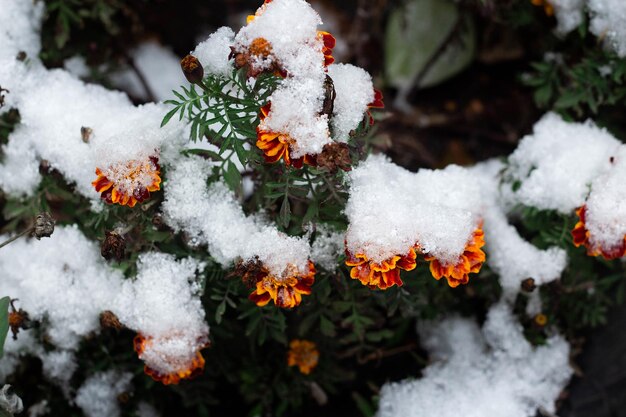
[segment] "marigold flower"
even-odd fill
[[[403,256],[397,255],[385,260],[381,262],[376,262],[369,260],[365,254],[359,253],[354,255],[346,248],[346,265],[352,267],[350,273],[350,277],[354,279],[358,279],[361,283],[373,289],[377,288],[384,290],[395,285],[402,286],[403,283],[400,277],[400,269],[407,271],[415,270],[416,264],[416,252],[415,248],[411,248],[407,254]]]
[[[200,350],[208,345],[208,343],[203,343],[189,362],[184,364],[174,371],[170,373],[162,373],[152,368],[146,364],[143,371],[154,380],[163,383],[164,385],[177,384],[184,379],[191,379],[200,375],[204,369],[205,361]],[[141,360],[146,351],[151,348],[155,341],[152,337],[145,337],[141,334],[137,334],[134,339],[134,349]]]
[[[546,315],[542,313],[538,313],[540,314],[535,315],[533,319],[534,324],[538,327],[541,328],[545,327],[547,325],[548,321],[548,319]]]
[[[484,234],[482,228],[480,227],[474,231],[471,242],[467,244],[463,253],[456,264],[442,264],[435,256],[425,256],[425,260],[430,262],[430,272],[437,281],[445,276],[450,287],[454,288],[461,284],[467,284],[469,281],[469,273],[478,273],[480,270],[486,258],[485,254],[480,248],[484,246]]]
[[[261,307],[267,305],[271,299],[276,306],[283,308],[292,308],[298,306],[302,300],[302,295],[310,295],[316,272],[313,262],[309,261],[308,268],[308,272],[304,275],[295,272],[290,276],[286,278],[280,278],[273,275],[264,267],[257,271],[254,278],[256,287],[254,291],[248,298]],[[251,280],[244,277],[245,282]]]
[[[548,16],[550,16],[554,15],[554,9],[553,7],[548,0],[530,0],[532,4],[539,7],[543,6],[545,14]]]
[[[315,343],[311,341],[295,339],[290,342],[287,358],[288,366],[297,366],[302,374],[308,375],[317,366],[319,358],[319,351],[318,351]]]
[[[601,255],[607,260],[611,260],[623,257],[626,253],[626,235],[619,245],[609,248],[605,248],[598,244],[591,243],[590,234],[586,227],[586,207],[584,205],[576,210],[579,220],[576,224],[571,233],[573,238],[573,242],[576,247],[584,246],[587,250],[587,255],[595,257]]]
[[[96,167],[97,179],[91,183],[97,192],[101,193],[101,197],[106,203],[113,204],[127,205],[133,208],[138,202],[142,202],[146,200],[150,197],[150,192],[154,192],[159,190],[161,181],[160,174],[160,167],[158,163],[158,158],[153,156],[143,160],[133,160],[112,165],[105,170]]]
[[[381,91],[376,89],[374,89],[374,99],[372,103],[368,104],[368,109],[383,109],[384,107],[383,95]],[[367,115],[369,119],[369,123],[371,127],[374,123],[375,122],[370,110],[367,110]]]
[[[316,166],[316,160],[314,156],[310,155],[306,155],[302,157],[294,159],[290,156],[290,146],[296,141],[287,134],[279,133],[266,130],[259,125],[257,128],[257,139],[256,146],[263,151],[266,163],[275,163],[282,159],[287,166],[292,166],[299,169],[305,164],[312,166]],[[271,102],[261,108],[260,119],[262,121],[268,116],[271,109]]]

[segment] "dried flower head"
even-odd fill
[[[125,253],[126,243],[125,238],[121,235],[113,231],[105,231],[105,238],[101,245],[101,256],[107,260],[111,260],[114,259],[119,262],[124,258]]]
[[[21,329],[26,329],[29,324],[29,318],[27,312],[21,309],[15,309],[14,302],[18,300],[12,299],[10,302],[10,310],[8,316],[9,327],[11,330],[14,340],[17,340],[17,335]]]
[[[201,83],[204,77],[204,70],[202,65],[196,57],[190,54],[189,54],[181,60],[181,68],[186,78],[189,82],[193,84],[197,84]]]
[[[525,278],[521,283],[521,289],[526,292],[533,292],[536,288],[536,284],[534,278]]]
[[[34,230],[34,235],[38,240],[44,237],[50,237],[54,231],[55,222],[50,213],[46,212],[42,212],[36,216]]]
[[[311,341],[295,339],[290,342],[287,358],[288,366],[297,366],[300,372],[306,375],[310,374],[317,365],[319,360],[319,351],[318,351],[315,343]]]
[[[345,171],[350,171],[352,162],[348,145],[344,143],[333,142],[324,146],[322,151],[316,158],[316,163],[319,168],[325,169],[332,174],[336,173],[338,169]]]
[[[106,328],[110,328],[119,331],[124,327],[117,317],[112,311],[106,310],[100,314],[100,321],[101,327]]]
[[[93,132],[93,129],[88,127],[83,127],[85,126],[81,127],[81,137],[83,142],[85,143],[89,143],[89,141]]]

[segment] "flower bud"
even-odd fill
[[[50,237],[54,231],[55,222],[51,215],[47,212],[43,212],[38,214],[35,220],[34,232],[34,236],[39,240],[43,237]]]
[[[521,287],[523,291],[528,292],[533,292],[536,288],[536,284],[534,279],[532,278],[527,278],[521,282]]]
[[[121,330],[124,326],[121,323],[118,318],[112,311],[106,310],[100,314],[100,321],[101,327],[105,328],[109,328],[117,330]]]
[[[204,71],[203,67],[197,58],[193,55],[189,54],[181,60],[181,67],[184,74],[186,78],[189,82],[193,84],[197,84],[201,83],[204,77]]]

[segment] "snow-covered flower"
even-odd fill
[[[319,352],[315,343],[311,341],[295,339],[290,342],[287,358],[288,366],[297,366],[301,373],[307,375],[311,373],[313,369],[317,366],[319,358]]]
[[[170,337],[162,337],[156,338],[143,336],[141,333],[134,337],[134,349],[138,355],[145,363],[144,368],[144,372],[155,380],[167,385],[174,384],[178,384],[181,380],[193,378],[201,374],[204,368],[205,362],[200,350],[208,346],[208,341],[204,339],[199,340],[195,349],[192,350],[186,342],[175,334]]]
[[[360,253],[353,254],[346,248],[346,265],[352,267],[350,274],[351,278],[357,279],[363,284],[373,289],[378,288],[384,290],[395,285],[402,286],[403,283],[400,277],[400,269],[408,271],[415,269],[416,265],[416,252],[414,248],[411,248],[406,255],[396,255],[381,262],[376,262],[367,258],[366,254]]]
[[[248,297],[259,306],[264,306],[268,304],[271,299],[277,307],[286,308],[292,308],[298,306],[302,300],[302,295],[310,295],[316,272],[314,264],[309,260],[308,268],[308,272],[304,274],[299,273],[297,268],[293,267],[294,271],[285,278],[278,277],[273,275],[266,269],[262,267],[256,272],[254,278],[256,287],[253,293]]]
[[[626,255],[626,236],[616,245],[610,247],[606,247],[597,242],[595,242],[587,228],[586,221],[586,217],[587,207],[584,205],[577,209],[576,213],[579,219],[572,231],[573,242],[576,247],[584,246],[587,250],[587,254],[590,256],[597,256],[602,255],[605,259],[610,260],[620,258]]]
[[[271,102],[262,107],[260,115],[261,123],[257,128],[257,139],[256,146],[263,151],[266,163],[274,163],[284,159],[285,164],[299,169],[305,164],[315,166],[316,162],[315,158],[308,154],[294,160],[290,155],[290,146],[296,142],[289,134],[276,132],[267,129],[263,126],[263,122],[271,112]]]
[[[430,270],[434,278],[438,280],[445,276],[449,286],[454,288],[461,284],[467,284],[469,281],[469,273],[478,273],[486,259],[486,254],[480,249],[485,245],[484,238],[483,228],[479,227],[474,231],[471,241],[467,244],[463,253],[457,263],[443,263],[434,256],[426,256],[425,260],[430,262]]]
[[[91,183],[97,192],[101,193],[101,198],[109,204],[114,204],[127,205],[133,208],[139,201],[140,203],[150,198],[150,192],[159,191],[161,182],[160,169],[157,157],[153,156],[140,160],[132,160],[111,165],[104,169],[96,168],[97,179]]]

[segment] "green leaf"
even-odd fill
[[[3,356],[4,348],[5,341],[9,330],[8,311],[10,303],[10,297],[3,297],[0,301],[0,358],[4,357]]]
[[[291,210],[289,201],[287,197],[286,195],[281,206],[279,217],[280,224],[285,228],[287,228],[288,227],[291,220]]]
[[[227,169],[224,173],[224,179],[231,190],[235,191],[238,189],[242,179],[241,174],[233,162],[229,161],[227,165]]]
[[[412,0],[393,10],[388,21],[385,43],[385,68],[388,85],[398,88],[411,88],[416,81],[417,76],[425,71],[418,87],[422,88],[436,85],[455,75],[464,69],[472,62],[476,48],[476,32],[474,23],[469,15],[460,13],[457,5],[449,0]]]
[[[161,123],[160,127],[162,127],[166,125],[174,115],[178,112],[179,108],[180,107],[175,107],[166,114]]]
[[[219,324],[221,323],[222,319],[223,316],[226,310],[226,302],[224,301],[222,301],[218,306],[216,310],[215,317],[216,323]]]

